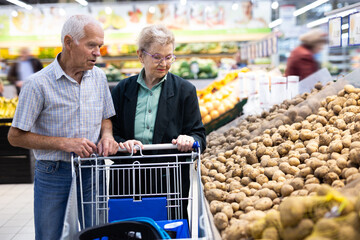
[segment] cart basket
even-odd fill
[[[79,233],[77,239],[82,240],[131,240],[152,239],[169,239],[168,235],[164,238],[164,234],[157,229],[152,224],[147,222],[133,221],[121,221],[115,222],[99,226],[92,227],[84,230]]]

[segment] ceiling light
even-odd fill
[[[155,13],[155,7],[153,6],[151,6],[148,11],[153,14]]]
[[[343,24],[341,28],[343,29],[341,30],[345,30],[349,28],[349,24]]]
[[[233,11],[236,11],[237,10],[239,6],[238,3],[233,3],[232,8]]]
[[[66,11],[62,8],[60,8],[59,11],[60,16],[65,16],[66,15]]]
[[[109,15],[112,13],[112,8],[110,7],[105,7],[105,12],[108,16]]]
[[[273,3],[272,1],[271,8],[275,10],[276,9],[280,6],[279,5],[278,1],[274,1]]]
[[[282,19],[279,19],[275,20],[273,22],[269,23],[269,26],[268,24],[269,28],[273,28],[281,24],[283,21]]]
[[[83,6],[87,6],[88,4],[89,3],[85,0],[74,0]]]
[[[319,19],[309,23],[306,25],[308,28],[312,28],[314,27],[328,22],[329,18],[330,17],[326,17]]]
[[[31,10],[33,7],[32,6],[25,3],[21,1],[17,0],[7,0],[7,1],[16,5],[24,8],[28,10]]]
[[[306,12],[323,4],[329,1],[330,0],[318,0],[308,5],[306,5],[306,6],[295,11],[294,10],[293,16],[295,16],[295,17],[300,15]]]
[[[343,12],[338,13],[336,16],[340,17],[344,17],[355,12],[357,12],[357,11],[356,7],[355,9],[351,9]]]
[[[17,17],[18,16],[18,12],[15,10],[14,9],[11,13],[12,17]]]
[[[180,0],[180,4],[182,5],[186,5],[187,1],[188,0]]]

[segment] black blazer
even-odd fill
[[[196,91],[195,87],[187,81],[169,72],[167,78],[163,83],[158,105],[157,113],[152,143],[154,144],[163,143],[171,143],[171,139],[176,139],[179,135],[183,134],[191,136],[200,143],[202,153],[205,149],[206,145],[206,139],[205,130],[201,118]],[[134,139],[134,126],[139,84],[137,82],[138,75],[120,81],[120,82],[112,91],[112,96],[115,108],[116,115],[111,118],[113,125],[113,131],[114,137],[117,142],[123,142],[127,140]]]

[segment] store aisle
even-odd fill
[[[35,237],[34,231],[33,204],[33,184],[0,184],[0,240],[33,240]]]

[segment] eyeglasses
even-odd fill
[[[163,57],[159,54],[155,54],[153,55],[149,53],[144,50],[143,51],[143,52],[152,57],[153,61],[154,64],[158,64],[162,62],[164,60],[167,64],[171,64],[176,60],[176,56],[172,54],[165,57]]]

